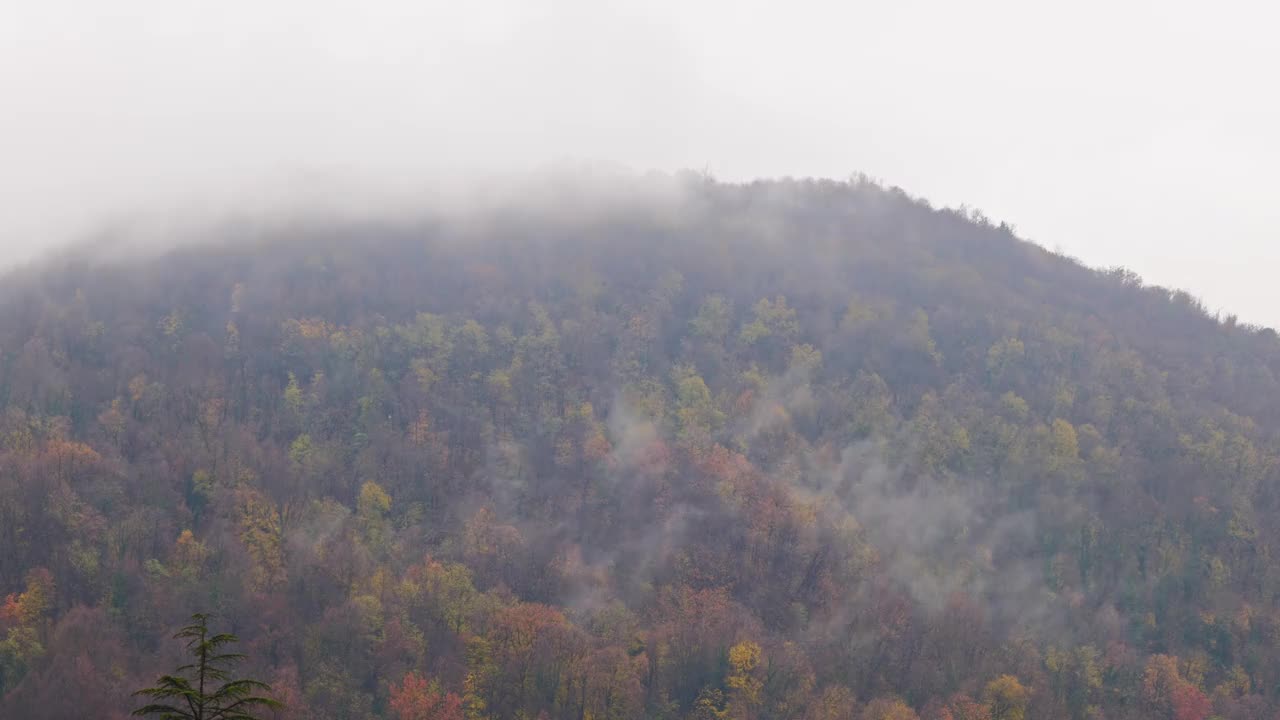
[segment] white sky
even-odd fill
[[[528,169],[564,160],[616,162],[636,170],[696,168],[727,180],[786,175],[844,177],[860,170],[942,205],[968,204],[1016,225],[1022,235],[1097,265],[1129,265],[1151,282],[1185,288],[1248,321],[1280,326],[1280,284],[1271,279],[1280,257],[1280,4],[1266,1],[1164,2],[1018,0],[855,2],[674,1],[354,0],[0,0],[0,262],[28,256],[115,211],[204,205],[316,174],[394,182],[416,177]]]

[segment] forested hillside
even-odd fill
[[[271,683],[287,718],[501,719],[788,718],[811,720],[1273,719],[1280,716],[1280,348],[1276,333],[1209,316],[1190,295],[1146,286],[1128,271],[1096,271],[1023,241],[974,213],[940,209],[869,181],[725,184],[690,175],[601,192],[568,192],[401,220],[225,225],[217,238],[127,255],[72,251],[3,279],[0,304],[0,718],[123,718],[138,704],[128,694],[183,661],[171,635],[194,612],[212,612],[242,639],[246,672]]]

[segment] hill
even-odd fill
[[[1127,270],[1097,271],[1028,243],[972,212],[942,209],[872,182],[774,181],[737,185],[687,175],[521,197],[397,219],[225,224],[198,242],[114,257],[84,247],[7,278],[0,295],[0,598],[0,717],[123,717],[134,705],[127,695],[179,660],[169,636],[193,611],[217,612],[245,642],[249,671],[272,682],[292,718],[928,718],[1274,718],[1280,705],[1280,342],[1274,332],[1211,316],[1187,293],[1146,286]]]

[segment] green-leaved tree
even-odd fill
[[[174,675],[160,676],[157,686],[136,691],[133,695],[146,697],[154,701],[132,712],[133,716],[157,716],[163,720],[259,720],[255,710],[283,708],[282,704],[271,698],[254,694],[270,692],[270,686],[257,680],[232,678],[230,669],[246,656],[242,654],[223,652],[225,647],[238,641],[237,637],[228,633],[211,634],[208,627],[209,614],[194,614],[190,624],[177,633],[173,638],[187,640],[186,648],[194,657],[194,662],[179,667]]]

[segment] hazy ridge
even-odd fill
[[[295,718],[387,718],[409,672],[459,696],[467,718],[1046,718],[1273,718],[1280,689],[1280,568],[1270,557],[1280,548],[1280,343],[1275,332],[1208,314],[1190,294],[1147,286],[1127,270],[1094,270],[1027,242],[975,212],[944,209],[866,180],[721,183],[699,175],[624,177],[604,172],[428,203],[253,215],[140,239],[125,228],[8,276],[0,301],[0,597],[0,713],[17,717],[81,717],[85,706],[129,710],[128,692],[171,664],[170,629],[196,609],[220,612],[247,643],[252,671],[274,683]]]

